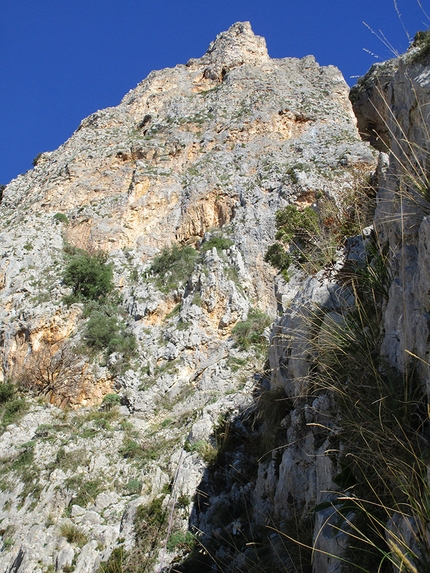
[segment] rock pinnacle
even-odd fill
[[[225,32],[220,33],[210,45],[206,53],[202,58],[189,60],[187,66],[200,65],[206,65],[205,76],[210,79],[217,79],[224,74],[233,68],[244,64],[255,65],[269,59],[265,39],[262,37],[255,35],[249,22],[238,22],[234,24]]]

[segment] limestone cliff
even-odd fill
[[[309,511],[329,489],[337,461],[325,455],[328,445],[330,398],[323,395],[308,399],[302,382],[309,379],[309,353],[306,339],[295,339],[293,351],[284,343],[293,332],[302,331],[298,310],[307,299],[335,313],[341,310],[336,274],[343,265],[341,253],[330,255],[326,269],[307,278],[308,266],[294,267],[289,284],[264,259],[268,247],[274,242],[276,213],[290,204],[322,214],[326,226],[334,226],[338,212],[351,213],[357,192],[376,168],[376,154],[360,137],[344,80],[336,67],[320,67],[311,56],[301,59],[270,59],[263,39],[254,35],[248,23],[237,23],[216,38],[204,56],[173,68],[151,73],[114,108],[99,111],[84,119],[72,137],[57,150],[40,154],[33,169],[6,185],[1,203],[0,334],[3,385],[0,451],[3,463],[0,515],[3,544],[0,568],[11,573],[59,571],[94,572],[110,558],[133,571],[166,567],[190,548],[185,533],[189,521],[202,532],[202,543],[212,535],[236,541],[230,553],[225,544],[215,548],[215,563],[250,571],[246,542],[268,549],[271,560],[283,545],[280,537],[266,547],[267,532],[248,539],[251,529],[299,517],[292,507]],[[64,273],[75,256],[94,264],[98,255],[105,273],[112,269],[112,292],[108,301],[80,299]],[[278,408],[277,445],[264,444],[264,419],[255,409],[255,396],[268,389],[288,401],[288,414]],[[110,324],[117,338],[102,344],[88,325]],[[270,383],[266,352],[270,323],[278,316],[270,351]],[[25,399],[7,395],[10,382],[30,392]],[[230,428],[241,444],[231,450]],[[293,560],[284,554],[279,568]],[[255,451],[242,445],[259,443]],[[43,401],[31,399],[37,390]]]
[[[350,93],[361,134],[381,152],[376,173],[376,208],[373,226],[348,241],[335,267],[306,278],[272,330],[267,369],[253,410],[241,414],[232,423],[223,458],[232,468],[226,477],[209,471],[200,487],[208,500],[194,514],[194,523],[206,533],[205,543],[223,571],[262,570],[332,572],[349,571],[425,571],[429,565],[428,510],[424,502],[428,495],[428,394],[429,318],[428,296],[429,138],[429,71],[428,32],[402,57],[373,67]],[[192,563],[182,570],[193,571]]]

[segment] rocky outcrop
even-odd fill
[[[372,132],[383,140],[388,157],[383,157],[380,166],[380,188],[375,216],[375,226],[381,245],[386,245],[393,279],[390,288],[388,303],[384,315],[385,336],[383,350],[392,365],[404,371],[410,362],[410,353],[416,354],[421,359],[418,365],[423,380],[427,380],[428,342],[429,337],[427,255],[429,181],[428,177],[429,137],[428,103],[430,95],[430,84],[428,62],[419,57],[420,46],[413,46],[408,53],[397,59],[381,65],[375,65],[352,92],[352,98],[360,130],[367,135]]]
[[[205,475],[199,487],[202,496],[191,523],[207,535],[203,539],[208,551],[223,571],[272,569],[278,571],[298,570],[320,572],[358,571],[363,566],[373,571],[387,560],[389,570],[418,571],[428,566],[427,513],[420,510],[421,498],[428,489],[427,476],[428,426],[426,416],[428,397],[428,272],[427,245],[429,185],[428,176],[428,62],[421,57],[416,45],[404,57],[373,67],[350,93],[362,135],[380,151],[376,179],[377,194],[374,226],[348,242],[334,267],[302,280],[297,290],[292,284],[282,314],[272,329],[268,363],[253,408],[241,413],[231,424],[222,460],[232,469],[221,478],[217,469]],[[371,478],[359,474],[353,460],[365,471],[375,472]],[[386,435],[392,435],[395,442],[381,444]],[[193,572],[193,560],[180,570]],[[420,485],[415,487],[415,470],[421,474]],[[386,480],[384,491],[377,479]]]

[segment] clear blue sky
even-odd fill
[[[376,31],[381,30],[397,50],[404,51],[409,43],[391,0],[179,0],[0,0],[0,184],[5,184],[20,173],[30,169],[32,160],[39,152],[55,149],[71,135],[82,119],[98,109],[119,104],[121,97],[153,70],[184,63],[191,57],[200,57],[217,34],[237,21],[249,20],[255,33],[265,37],[271,57],[301,57],[312,53],[321,65],[333,64],[339,67],[350,84],[355,83],[351,76],[363,75],[375,60],[364,48],[386,59],[391,57],[390,51],[361,23],[365,21]],[[427,29],[429,25],[416,0],[397,0],[404,24],[412,37],[418,29]],[[430,14],[430,0],[420,0],[424,9]]]

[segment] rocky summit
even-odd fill
[[[8,183],[1,196],[0,323],[0,535],[0,570],[9,573],[100,573],[254,571],[422,571],[428,557],[428,516],[420,502],[426,498],[428,339],[428,110],[428,36],[422,32],[406,55],[373,68],[351,92],[337,68],[319,66],[313,57],[270,59],[264,42],[245,21],[218,35],[201,58],[150,74],[115,107],[101,110],[84,119],[69,140],[56,150],[38,154],[33,169]]]

